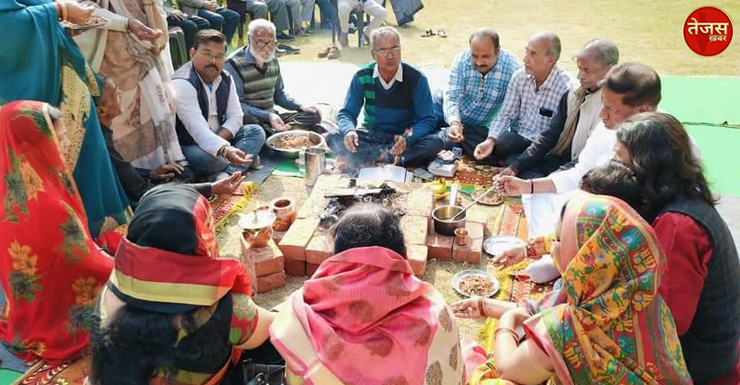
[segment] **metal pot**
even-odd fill
[[[455,229],[460,228],[465,226],[467,213],[463,213],[454,221],[449,220],[460,212],[463,208],[459,206],[443,205],[436,208],[432,212],[435,232],[442,235],[453,236]]]

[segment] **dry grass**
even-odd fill
[[[703,0],[665,1],[643,0],[620,1],[612,0],[574,0],[570,1],[532,0],[523,1],[505,0],[423,0],[426,8],[417,14],[416,21],[408,28],[401,29],[404,60],[418,66],[449,67],[455,55],[466,47],[469,34],[478,27],[491,26],[500,34],[502,47],[521,57],[528,37],[538,31],[551,30],[559,34],[563,45],[561,65],[568,70],[573,70],[574,66],[570,59],[585,42],[595,37],[610,38],[618,44],[622,61],[639,61],[652,66],[662,74],[683,75],[740,75],[740,36],[736,35],[734,41],[726,51],[716,57],[704,57],[691,52],[683,40],[682,27],[686,18],[693,10],[709,4]],[[295,39],[294,45],[301,48],[302,54],[282,57],[280,61],[319,61],[317,53],[330,44],[330,33],[324,30],[312,36]],[[357,48],[357,37],[350,35],[351,47],[343,51],[340,61],[359,64],[371,61],[367,47]],[[710,4],[725,11],[735,22],[735,29],[740,25],[740,2],[736,0],[715,0]],[[448,38],[431,37],[421,38],[421,33],[428,28],[447,30]],[[395,19],[388,3],[389,16],[386,24],[395,25]]]

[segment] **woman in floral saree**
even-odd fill
[[[124,213],[129,203],[110,162],[91,95],[99,95],[100,90],[92,73],[78,47],[60,23],[61,15],[57,3],[50,0],[0,0],[0,34],[3,38],[0,50],[0,105],[17,100],[35,100],[49,103],[61,109],[70,143],[68,150],[62,156],[73,176],[84,205],[91,234],[96,237],[105,223],[108,230],[125,221]]]
[[[308,384],[323,385],[427,385],[459,384],[462,378],[463,366],[457,325],[441,294],[431,285],[416,278],[406,257],[403,235],[393,214],[380,206],[370,205],[350,208],[336,225],[335,255],[322,263],[314,275],[288,299],[271,327],[271,341],[286,361],[287,384],[292,385]]]
[[[638,214],[622,201],[615,198],[578,192],[566,207],[552,252],[554,262],[562,276],[562,283],[549,295],[526,309],[518,308],[506,311],[501,317],[496,335],[493,360],[484,355],[466,354],[466,362],[483,362],[473,371],[470,384],[493,384],[508,381],[537,384],[551,377],[561,384],[690,384],[691,380],[687,371],[671,314],[657,291],[661,276],[666,267],[665,256],[652,229]],[[517,347],[518,338],[512,329],[522,324],[528,339]],[[467,315],[476,311],[464,302],[456,306],[456,313]],[[530,373],[537,370],[545,373],[538,378],[521,376],[526,365],[531,365]],[[493,308],[482,306],[487,314],[496,313]]]
[[[0,107],[0,194],[3,198],[0,208],[0,278],[7,301],[0,320],[0,337],[13,353],[32,366],[23,379],[34,385],[47,375],[65,376],[59,371],[81,375],[85,361],[78,359],[89,342],[94,299],[112,271],[113,260],[99,251],[89,236],[84,207],[69,170],[60,153],[60,142],[47,112],[48,106],[43,102],[17,101]]]

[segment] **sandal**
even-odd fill
[[[439,29],[441,30],[438,30],[437,34],[439,37],[446,38],[447,36],[447,35],[444,29]]]
[[[328,55],[332,47],[326,47],[326,48],[319,52],[318,54],[318,58],[326,58]]]
[[[428,29],[424,31],[425,32],[421,34],[421,37],[428,37],[435,36],[435,34],[433,30],[432,29]]]
[[[329,50],[327,57],[330,60],[338,59],[341,55],[341,52],[337,47],[333,46],[334,47],[330,47]]]

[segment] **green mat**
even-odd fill
[[[661,76],[663,98],[660,108],[672,114],[685,124],[688,131],[701,148],[705,171],[713,187],[714,192],[719,194],[740,196],[740,132],[740,109],[738,105],[740,98],[740,77],[705,77]],[[720,127],[725,122],[736,127]]]
[[[0,385],[8,385],[12,383],[19,378],[22,374],[22,373],[17,372],[4,369],[0,369]]]

